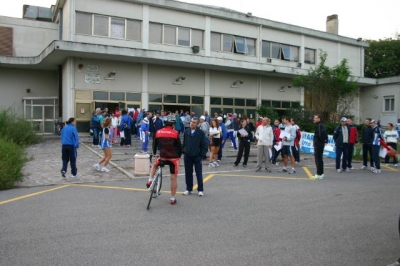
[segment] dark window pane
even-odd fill
[[[190,103],[190,96],[178,95],[178,103]]]
[[[236,108],[235,109],[235,113],[237,114],[239,118],[244,117],[242,116],[246,114],[245,113],[244,109]]]
[[[272,107],[277,108],[281,108],[281,102],[279,101],[272,101]]]
[[[164,95],[164,103],[176,103],[176,95]]]
[[[299,108],[300,106],[300,102],[292,102],[291,105],[292,108]]]
[[[156,111],[160,112],[162,109],[162,105],[158,105],[150,104],[149,107],[149,109],[151,112]]]
[[[139,93],[127,93],[126,96],[127,99],[125,100],[130,101],[141,101],[141,94]]]
[[[233,105],[233,98],[223,98],[223,105]]]
[[[261,105],[269,107],[271,107],[271,101],[269,100],[262,100]]]
[[[246,99],[246,106],[256,106],[256,100],[252,99]]]
[[[194,96],[192,96],[192,104],[204,104],[204,97]]]
[[[221,105],[221,98],[217,97],[211,97],[210,100],[210,104],[213,105]]]
[[[149,102],[162,102],[162,95],[160,94],[149,94]]]
[[[247,109],[246,112],[247,117],[249,117],[251,119],[255,119],[255,109]]]
[[[271,57],[270,54],[270,42],[264,41],[262,43],[262,57],[266,57],[270,58]]]
[[[235,105],[238,106],[245,106],[245,99],[235,99]]]
[[[233,108],[223,108],[223,113],[225,114],[229,113],[233,113]]]
[[[282,108],[290,108],[290,102],[283,101],[282,104]]]

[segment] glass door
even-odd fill
[[[23,98],[24,104],[24,118],[31,121],[35,132],[39,134],[55,134],[55,123],[58,119],[58,99],[52,97],[50,98]]]

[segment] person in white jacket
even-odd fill
[[[263,160],[265,157],[265,170],[268,172],[272,172],[268,169],[267,164],[270,159],[270,149],[272,149],[273,139],[274,141],[273,131],[271,126],[270,125],[270,119],[266,117],[265,116],[262,120],[262,125],[258,126],[256,131],[255,136],[257,140],[257,167],[256,172],[260,172],[262,167]]]

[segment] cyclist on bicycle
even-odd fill
[[[155,137],[155,143],[153,146],[153,152],[154,156],[159,148],[160,152],[160,157],[158,157],[155,163],[154,163],[150,172],[150,178],[146,184],[147,188],[151,188],[153,178],[161,160],[166,164],[170,166],[171,192],[171,200],[170,202],[172,206],[177,203],[175,196],[177,188],[177,174],[178,174],[180,158],[182,154],[182,148],[180,139],[178,131],[174,130],[174,123],[176,122],[176,118],[173,116],[167,116],[165,119],[165,127],[157,131]]]

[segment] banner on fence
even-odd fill
[[[314,154],[314,149],[313,145],[314,133],[305,132],[301,132],[300,147],[300,151],[305,153]],[[334,143],[333,137],[332,135],[328,135],[328,143],[325,147],[324,149],[323,156],[325,156],[331,158],[336,158],[335,148]]]

